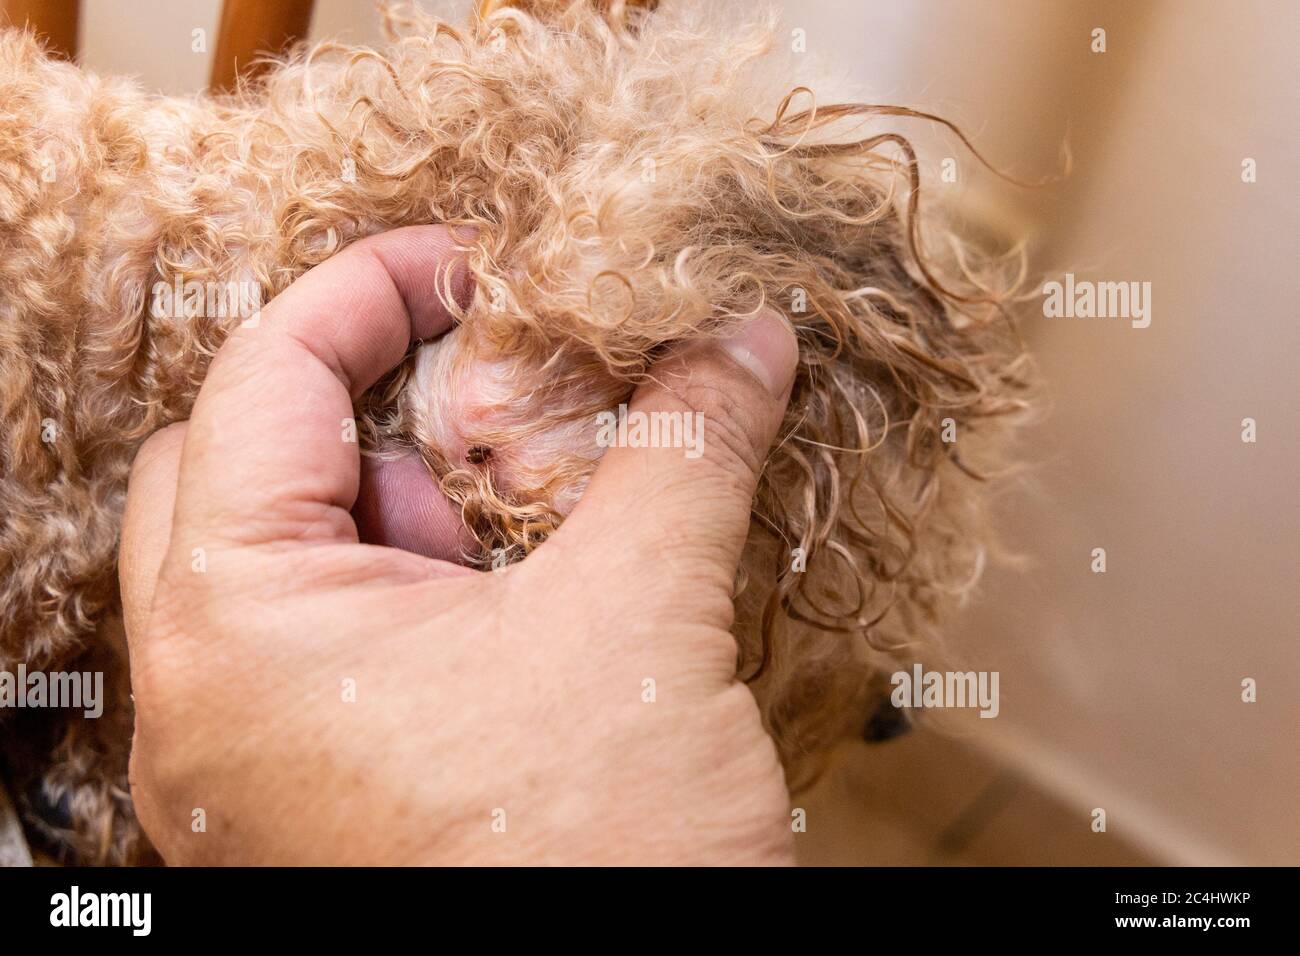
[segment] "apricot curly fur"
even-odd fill
[[[738,672],[750,682],[795,786],[808,779],[829,744],[858,728],[872,679],[938,639],[942,612],[974,587],[992,539],[983,476],[1002,467],[1010,425],[1027,406],[1032,371],[1008,314],[1014,275],[971,251],[936,257],[925,237],[957,238],[920,206],[918,164],[906,138],[877,124],[894,117],[933,118],[895,107],[818,103],[772,52],[783,32],[772,15],[666,1],[653,12],[634,5],[532,0],[525,9],[489,2],[486,16],[455,27],[410,7],[384,11],[392,42],[382,50],[325,43],[286,56],[256,84],[224,98],[164,98],[46,57],[28,34],[0,32],[0,667],[75,668],[94,661],[123,677],[115,558],[126,479],[135,450],[150,433],[187,416],[210,359],[237,318],[153,315],[149,292],[159,281],[255,282],[268,300],[308,269],[364,236],[405,224],[446,223],[477,228],[467,245],[476,298],[457,314],[460,349],[511,368],[515,391],[484,443],[503,452],[545,427],[579,427],[623,399],[670,343],[723,335],[762,304],[778,309],[795,324],[802,359],[784,427],[762,475],[737,596]],[[72,724],[5,721],[6,770],[34,827],[69,859],[131,863],[151,858],[125,796],[130,713],[124,685],[108,720]],[[595,460],[561,456],[535,467],[511,490],[437,446],[412,397],[410,362],[361,400],[361,426],[371,448],[418,448],[488,554],[524,555],[563,519],[559,497],[580,490]]]

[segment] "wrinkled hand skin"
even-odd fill
[[[429,338],[450,323],[426,298],[430,262],[447,255],[448,239],[437,227],[418,227],[368,239],[312,271],[267,308],[260,329],[237,332],[216,357],[190,421],[155,435],[137,458],[128,500],[121,569],[137,718],[131,769],[132,794],[143,827],[169,864],[777,864],[793,859],[788,798],[780,765],[750,692],[736,680],[731,593],[759,468],[775,436],[794,371],[795,342],[783,320],[761,312],[731,345],[698,346],[667,358],[631,408],[704,412],[705,454],[692,461],[678,449],[612,449],[567,523],[523,563],[480,573],[410,552],[359,543],[349,509],[357,491],[357,447],[338,441],[338,421],[350,413],[350,399],[398,361],[411,337]],[[346,326],[327,314],[324,302],[356,295]]]

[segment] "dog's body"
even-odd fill
[[[772,44],[772,24],[720,27],[676,6],[614,22],[584,5],[544,4],[545,16],[505,10],[459,31],[420,16],[389,23],[405,38],[385,52],[327,47],[277,66],[262,86],[230,99],[162,99],[48,59],[24,33],[0,33],[0,668],[106,670],[111,693],[103,719],[0,713],[9,770],[29,824],[79,860],[125,862],[149,856],[131,815],[125,777],[131,721],[116,585],[118,531],[130,461],[147,435],[188,415],[210,358],[253,300],[264,301],[357,238],[400,225],[439,222],[476,226],[468,245],[477,296],[452,335],[423,349],[358,407],[364,441],[418,448],[487,554],[524,555],[576,501],[596,457],[597,414],[617,407],[665,344],[722,333],[764,301],[786,314],[799,330],[802,361],[782,439],[766,467],[737,594],[740,662],[796,783],[809,756],[858,726],[871,674],[929,629],[943,603],[972,584],[984,557],[982,498],[972,477],[1003,416],[1022,407],[1023,359],[996,310],[984,318],[934,281],[892,196],[898,165],[870,150],[899,142],[888,136],[835,146],[820,131],[827,120],[872,110],[831,107],[792,115],[788,101],[756,92],[751,63]],[[457,411],[465,379],[491,377],[491,406]]]

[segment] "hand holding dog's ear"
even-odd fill
[[[730,628],[735,575],[750,522],[750,507],[761,470],[774,441],[789,398],[798,356],[794,334],[787,320],[766,308],[750,319],[734,337],[715,343],[695,343],[652,368],[652,382],[635,393],[628,414],[665,412],[697,419],[704,425],[699,457],[690,457],[680,448],[612,448],[605,456],[580,504],[546,547],[563,547],[588,581],[605,588],[644,587],[664,595],[692,594],[712,599],[710,624]]]
[[[331,863],[442,862],[756,862],[789,860],[790,834],[783,774],[749,691],[735,681],[730,594],[757,476],[782,416],[795,366],[794,336],[781,318],[762,312],[733,341],[670,357],[633,399],[632,409],[702,412],[705,424],[703,455],[688,459],[680,449],[615,449],[599,467],[586,495],[562,530],[519,566],[482,574],[405,551],[360,544],[350,512],[358,492],[358,449],[339,436],[354,397],[399,361],[411,338],[435,335],[449,321],[433,290],[454,264],[454,244],[445,229],[415,227],[359,243],[302,278],[267,308],[259,328],[236,332],[214,360],[190,422],[154,436],[136,459],[124,523],[121,569],[137,714],[131,785],[143,827],[169,862]]]

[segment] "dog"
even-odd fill
[[[920,201],[919,161],[906,137],[877,125],[902,117],[945,122],[904,108],[817,101],[779,54],[788,36],[773,15],[672,1],[650,6],[570,0],[488,1],[459,26],[402,6],[383,11],[390,44],[381,50],[326,43],[293,52],[230,96],[167,99],[48,57],[29,33],[0,33],[0,669],[103,671],[106,701],[101,718],[47,709],[0,711],[7,775],[32,841],[65,862],[128,864],[157,860],[133,816],[126,774],[132,726],[130,685],[115,572],[126,480],[137,448],[155,430],[187,418],[211,358],[228,333],[304,272],[362,237],[407,224],[450,223],[463,240],[474,296],[447,335],[414,347],[404,363],[358,402],[357,423],[367,455],[415,451],[464,517],[470,564],[522,560],[565,518],[599,458],[598,419],[616,412],[657,356],[674,343],[722,336],[763,305],[785,314],[797,333],[801,359],[784,425],[762,473],[736,592],[737,677],[749,683],[795,790],[812,779],[837,740],[898,729],[877,707],[882,677],[940,640],[945,611],[973,589],[993,542],[986,478],[1010,459],[1009,438],[1030,402],[1033,368],[1012,320],[1013,284],[1003,263],[968,246]]]

